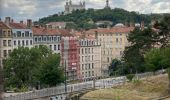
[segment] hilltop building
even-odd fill
[[[106,0],[106,4],[105,8],[110,8],[109,1],[110,0]]]
[[[66,2],[64,14],[68,14],[73,12],[71,11],[77,10],[81,10],[85,9],[85,0],[84,2],[80,2],[80,4],[75,5],[77,4],[72,4],[72,0],[68,1],[70,2],[66,1]]]

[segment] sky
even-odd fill
[[[0,0],[0,18],[3,20],[6,16],[10,16],[11,17],[15,20],[17,21],[29,19],[33,19],[35,21],[39,19],[40,18],[55,14],[59,12],[60,12],[64,11],[64,7],[66,0]],[[129,11],[135,11],[141,13],[147,14],[152,13],[170,13],[170,0],[110,0],[109,3],[111,8],[122,8]],[[86,8],[90,8],[99,9],[104,8],[106,4],[106,0],[85,0],[86,4]],[[73,0],[71,1],[75,4],[79,4],[80,1],[84,1],[82,0]]]

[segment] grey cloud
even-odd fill
[[[64,11],[64,5],[66,1],[67,0],[0,0],[0,7],[2,11],[0,11],[0,17],[10,16],[17,20],[29,18],[34,18],[32,19],[36,20],[39,18],[54,14]],[[110,0],[110,4],[111,8],[116,8],[114,7],[121,8],[131,11],[137,11],[143,13],[147,13],[154,12],[152,13],[159,12],[157,13],[165,12],[169,12],[170,14],[170,6],[167,6],[170,4],[170,0]],[[106,0],[85,0],[86,2],[87,8],[96,8],[94,9],[103,8],[105,5]],[[72,2],[78,4],[80,0],[71,0],[74,1]],[[82,1],[84,0],[81,0]]]
[[[170,4],[170,0],[152,0],[151,3],[152,4],[156,4],[161,2],[168,3],[169,2]]]

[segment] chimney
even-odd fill
[[[11,21],[11,18],[9,17],[5,17],[5,22],[8,26]]]
[[[31,19],[27,19],[27,27],[30,28],[32,27],[32,20]]]
[[[20,21],[20,24],[24,24],[23,21]]]
[[[98,39],[98,33],[99,32],[95,31],[95,39]]]

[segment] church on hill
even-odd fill
[[[86,1],[81,2],[81,0],[79,4],[72,4],[72,0],[69,1],[67,0],[65,5],[65,9],[64,14],[68,14],[73,12],[72,11],[76,10],[80,10],[85,9],[85,5],[86,7],[85,2]]]

